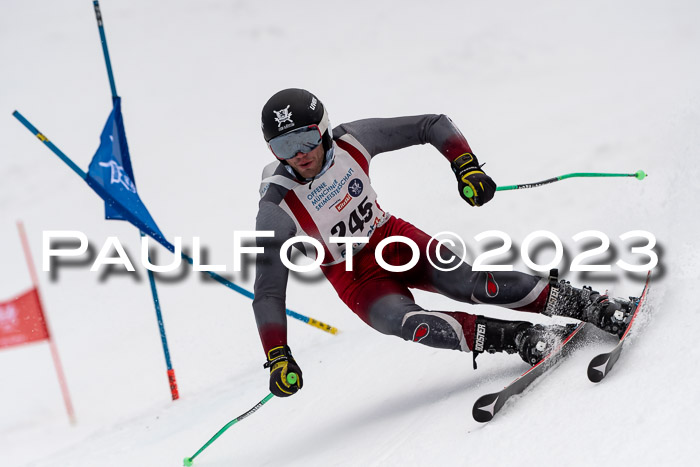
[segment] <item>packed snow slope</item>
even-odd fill
[[[268,97],[284,87],[308,87],[325,102],[334,125],[362,118],[445,112],[462,130],[487,171],[500,185],[531,182],[570,172],[649,172],[648,179],[573,179],[535,189],[500,193],[486,207],[471,209],[459,198],[449,164],[431,147],[416,147],[376,157],[370,174],[384,208],[431,233],[451,230],[464,238],[472,256],[488,246],[473,237],[487,230],[501,230],[514,239],[510,254],[497,259],[527,271],[518,251],[528,233],[547,229],[561,238],[567,252],[560,267],[569,280],[626,296],[640,291],[642,275],[623,272],[614,261],[645,262],[619,235],[641,229],[656,235],[658,260],[648,307],[613,373],[599,386],[588,382],[585,372],[588,360],[615,342],[594,332],[588,344],[484,426],[472,421],[471,406],[480,395],[501,388],[527,367],[516,355],[482,355],[474,372],[470,354],[432,349],[376,333],[348,311],[317,272],[292,278],[287,295],[290,308],[340,328],[336,337],[290,319],[288,340],[304,373],[304,390],[287,400],[275,399],[225,434],[194,461],[198,466],[513,465],[695,465],[700,407],[697,336],[698,220],[700,120],[699,4],[693,1],[483,2],[470,1],[312,2],[103,0],[101,6],[140,195],[166,236],[192,246],[192,236],[200,236],[211,264],[225,264],[235,282],[252,289],[253,272],[231,274],[234,230],[253,230],[261,168],[272,159],[259,133],[259,111]],[[182,267],[182,274],[158,285],[181,400],[171,403],[158,329],[145,273],[90,272],[88,262],[39,275],[41,291],[77,413],[77,426],[68,423],[46,342],[0,350],[0,451],[7,466],[177,466],[231,419],[249,409],[268,393],[263,359],[249,300]],[[87,169],[112,103],[91,2],[3,0],[0,10],[0,262],[0,302],[31,287],[14,222],[20,218],[26,225],[35,262],[40,267],[43,230],[85,231],[96,254],[108,236],[117,236],[138,264],[139,235],[130,224],[103,220],[103,204],[86,185],[10,115],[17,108],[83,169]],[[567,267],[584,246],[571,237],[584,230],[600,230],[612,240],[608,252],[589,261],[613,265],[611,273],[572,274]],[[455,303],[435,295],[416,293],[417,301],[430,310],[467,310],[505,318],[520,318],[519,313]],[[536,259],[545,264],[554,252],[543,247]],[[170,258],[160,249],[159,263]]]

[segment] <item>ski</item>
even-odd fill
[[[618,360],[621,353],[623,344],[635,320],[645,301],[649,286],[651,275],[651,270],[647,275],[646,281],[642,293],[638,299],[632,316],[618,344],[609,352],[598,355],[591,360],[588,366],[587,373],[589,380],[595,383],[600,382],[609,372]]]
[[[495,415],[504,405],[509,398],[522,392],[540,376],[553,367],[558,362],[575,348],[575,343],[583,335],[582,331],[586,324],[582,322],[577,325],[569,325],[574,328],[569,335],[543,359],[520,376],[500,391],[493,393],[481,396],[474,404],[472,412],[473,418],[478,422],[484,423],[490,421]]]

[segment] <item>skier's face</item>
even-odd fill
[[[324,159],[324,151],[323,144],[319,144],[316,148],[307,153],[298,152],[293,158],[287,160],[290,166],[296,170],[302,177],[309,179],[314,177],[320,173]]]

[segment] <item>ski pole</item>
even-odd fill
[[[267,402],[275,396],[271,393],[248,411],[232,420],[223,427],[210,439],[194,454],[192,456],[184,458],[183,463],[184,467],[189,467],[193,465],[193,460],[210,445],[224,433],[227,429],[255,412]],[[298,376],[294,373],[289,373],[287,376],[287,382],[290,384],[296,384]]]
[[[572,173],[550,178],[542,181],[531,183],[503,186],[497,187],[496,191],[500,191],[513,190],[537,187],[570,178],[581,177],[634,177],[642,181],[647,175],[643,170],[639,170],[634,173]],[[464,195],[469,198],[473,197],[474,193],[471,187],[465,186],[463,190]]]

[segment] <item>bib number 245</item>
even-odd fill
[[[348,231],[352,234],[359,232],[363,232],[366,224],[371,221],[373,214],[373,204],[368,201],[368,197],[365,197],[356,208],[351,211],[347,220],[348,221],[340,221],[331,228],[331,235],[341,237],[345,237]]]

